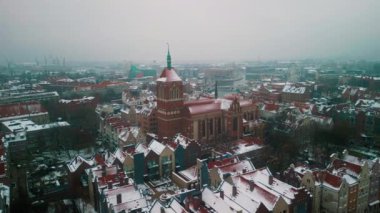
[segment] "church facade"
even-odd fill
[[[162,72],[157,81],[156,95],[157,99],[156,116],[158,127],[157,133],[160,138],[171,138],[180,133],[190,138],[195,139],[201,142],[216,142],[222,140],[231,140],[241,138],[248,128],[250,123],[258,118],[258,107],[250,100],[243,100],[237,95],[233,95],[223,98],[206,98],[189,101],[184,101],[183,90],[183,84],[182,80],[171,65],[171,58],[169,50],[167,56],[167,65]]]

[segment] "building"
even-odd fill
[[[309,100],[310,98],[310,92],[306,86],[287,85],[282,90],[281,98],[283,102],[295,102],[293,101],[300,102],[305,102]]]
[[[157,133],[160,138],[170,138],[180,133],[190,138],[195,139],[201,142],[215,142],[219,140],[232,139],[237,139],[242,137],[243,133],[243,119],[249,121],[257,118],[257,106],[250,100],[243,100],[236,95],[220,99],[215,99],[209,98],[190,101],[185,101],[183,93],[183,82],[171,65],[171,57],[168,50],[167,61],[167,66],[162,72],[157,81],[157,110],[156,114],[158,130]]]
[[[22,119],[29,119],[39,124],[48,123],[49,121],[49,116],[47,110],[37,101],[29,101],[31,102],[26,102],[11,104],[1,105],[0,108],[0,122],[11,120]]]
[[[139,127],[128,127],[123,130],[122,130],[118,136],[118,146],[121,148],[125,147],[129,145],[134,144],[145,143],[145,136],[142,131]]]
[[[52,140],[57,140],[57,138],[62,138],[68,130],[70,124],[64,121],[62,121],[39,125],[30,120],[26,119],[21,119],[17,120],[6,121],[2,122],[2,128],[5,134],[2,140],[4,147],[8,149],[8,152],[11,158],[16,156],[16,158],[21,157],[25,154],[24,150],[29,149],[36,149],[56,145],[56,143],[51,143]]]
[[[188,138],[180,134],[178,134],[173,138],[174,139],[167,142],[168,145],[171,146],[175,153],[176,169],[177,170],[188,168],[196,164],[196,159],[200,157],[201,157],[201,146],[198,142],[198,141]]]
[[[16,103],[32,101],[57,101],[59,98],[59,94],[56,92],[35,92],[33,93],[19,93],[13,94],[10,96],[8,96],[0,97],[0,105]]]

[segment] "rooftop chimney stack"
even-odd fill
[[[117,204],[123,203],[122,202],[122,194],[117,194]]]
[[[254,189],[254,184],[253,180],[250,180],[249,183],[250,191],[253,191]]]
[[[273,176],[274,175],[270,174],[268,180],[269,185],[272,185],[273,183]]]
[[[237,188],[234,184],[232,187],[232,196],[236,196],[237,194]]]

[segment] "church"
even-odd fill
[[[156,109],[157,131],[159,138],[171,138],[180,133],[190,138],[195,139],[203,143],[210,143],[228,140],[233,140],[242,138],[244,133],[247,132],[250,123],[258,118],[258,107],[250,100],[243,100],[237,95],[232,95],[222,98],[204,98],[196,100],[186,101],[184,100],[182,79],[178,75],[172,65],[170,52],[168,49],[167,58],[167,65],[162,72],[156,81],[156,95],[157,105]]]

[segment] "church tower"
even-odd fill
[[[181,79],[177,74],[171,64],[171,57],[169,48],[168,47],[167,58],[167,67],[165,67],[160,76],[156,81],[157,85],[157,113],[158,131],[158,135],[160,138],[167,137],[172,137],[176,134],[182,132],[182,112],[184,104],[183,95],[183,83]]]

